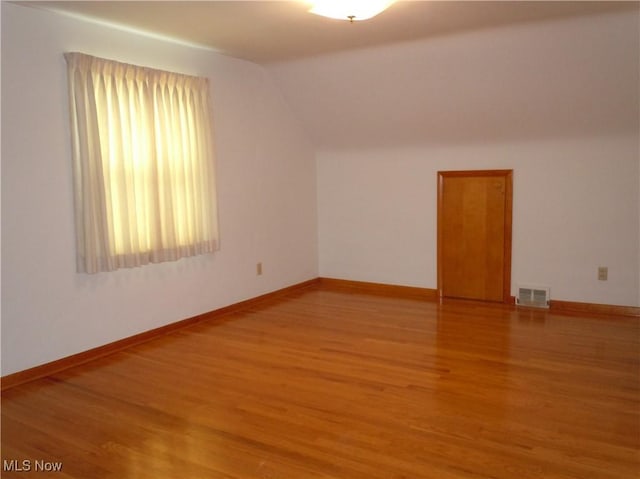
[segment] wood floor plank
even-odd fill
[[[464,301],[433,302],[331,289],[319,285],[270,302],[250,305],[225,322],[203,323],[51,376],[6,390],[2,395],[2,477],[115,478],[317,479],[434,478],[454,479],[487,478],[628,479],[640,477],[640,323],[636,318],[567,316]],[[63,462],[62,472],[17,471],[15,465],[38,461]]]

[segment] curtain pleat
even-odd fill
[[[65,57],[68,68],[74,185],[77,253],[77,268],[79,272],[93,273],[180,259],[184,257],[214,252],[218,247],[218,233],[213,144],[208,79],[151,69],[103,59],[79,53],[66,53]]]

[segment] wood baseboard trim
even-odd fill
[[[51,375],[154,339],[205,321],[213,321],[220,322],[226,320],[231,314],[244,311],[263,303],[276,300],[292,293],[313,287],[319,287],[323,289],[421,300],[426,301],[438,301],[438,293],[436,289],[337,279],[320,277],[290,286],[199,315],[179,321],[144,332],[98,347],[38,366],[4,376],[0,378],[0,390],[3,391],[22,384]],[[624,306],[552,300],[548,311],[557,314],[578,314],[614,317],[629,317],[640,318],[640,307]]]
[[[319,286],[328,290],[337,290],[346,292],[361,293],[383,296],[397,297],[430,301],[438,301],[438,294],[436,289],[386,284],[380,283],[356,281],[321,277],[319,280]]]
[[[348,292],[359,293],[433,301],[439,301],[438,291],[434,289],[357,281],[320,277],[317,284],[324,289]],[[640,307],[625,306],[552,300],[548,312],[558,314],[571,314],[594,315],[610,317],[633,317],[640,318]],[[519,308],[521,306],[515,306],[515,296],[510,296],[509,301],[505,304]]]
[[[147,331],[110,343],[38,366],[4,376],[0,380],[0,392],[28,382],[58,373],[62,371],[123,350],[205,321],[213,321],[220,322],[228,319],[231,314],[246,310],[263,303],[275,300],[295,292],[316,286],[320,279],[317,278],[300,283],[208,312]]]
[[[640,307],[626,306],[576,302],[556,300],[551,300],[549,311],[553,313],[566,314],[577,314],[594,315],[612,317],[631,317],[640,318]]]

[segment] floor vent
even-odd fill
[[[518,294],[516,298],[516,305],[522,306],[544,308],[549,308],[550,302],[550,289],[546,287],[542,287],[520,286],[518,289]]]

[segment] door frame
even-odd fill
[[[443,261],[442,257],[444,240],[443,223],[444,181],[446,178],[461,177],[504,177],[505,183],[504,235],[503,258],[503,287],[502,302],[506,304],[510,304],[514,303],[511,291],[512,234],[513,187],[513,170],[472,170],[438,171],[437,226],[437,291],[440,302],[444,298],[443,293]]]

